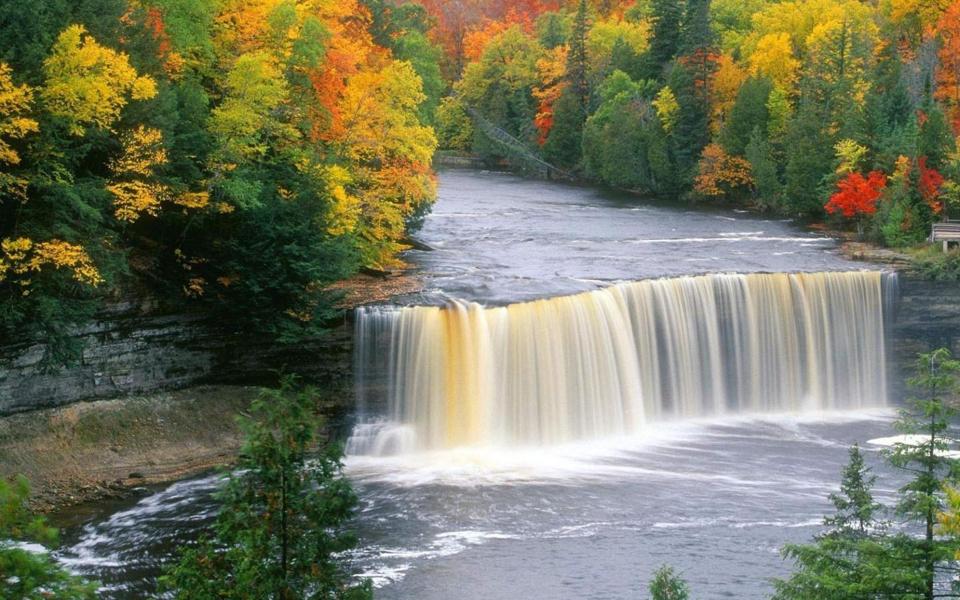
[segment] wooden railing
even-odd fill
[[[933,224],[930,242],[942,242],[944,252],[948,251],[949,242],[955,242],[960,243],[960,221],[947,221]]]

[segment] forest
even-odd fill
[[[960,4],[933,0],[834,1],[651,0],[638,2],[528,3],[461,7],[461,3],[436,2],[437,40],[445,49],[444,72],[457,80],[437,111],[437,125],[441,147],[505,157],[503,149],[475,131],[468,112],[472,109],[541,153],[547,161],[569,172],[608,185],[677,200],[744,204],[789,216],[836,216],[876,242],[895,247],[925,240],[930,226],[960,201],[960,163],[955,140],[960,122]]]
[[[437,147],[523,168],[525,155],[541,158],[569,176],[674,201],[744,205],[785,215],[830,219],[881,245],[905,246],[925,240],[930,226],[960,203],[960,157],[955,142],[960,120],[960,5],[939,0],[804,0],[570,1],[555,0],[423,2],[291,0],[45,0],[3,3],[0,15],[0,335],[48,338],[50,364],[68,362],[77,355],[66,331],[130,289],[147,289],[171,306],[196,306],[282,342],[320,331],[337,301],[328,286],[364,268],[391,269],[437,195],[431,162]],[[514,140],[507,144],[488,134],[490,126]]]
[[[61,546],[57,527],[34,510],[31,483],[16,471],[0,475],[0,598],[134,597],[144,589],[185,600],[400,597],[413,588],[448,597],[496,580],[520,565],[528,589],[648,590],[655,600],[681,600],[700,588],[795,599],[954,597],[960,592],[960,464],[955,437],[960,391],[958,292],[960,252],[929,263],[934,283],[901,268],[844,253],[846,241],[910,259],[938,224],[960,214],[960,0],[0,0],[0,384],[31,394],[31,403],[0,405],[0,462],[89,444],[126,476],[86,486],[129,499],[64,528],[73,539]],[[261,390],[239,414],[230,440],[177,442],[192,462],[148,482],[142,470],[162,459],[127,459],[118,429],[146,445],[170,433],[151,406],[184,411],[251,390],[260,357],[236,340],[182,340],[170,317],[200,316],[301,361],[289,372],[269,365],[279,387]],[[343,283],[360,274],[382,282],[408,268],[421,285],[416,294],[346,300]],[[71,570],[129,533],[142,557],[105,552],[104,571]],[[126,324],[97,337],[110,309],[130,305]],[[441,164],[484,166],[445,176]],[[908,380],[903,355],[919,356]],[[474,563],[485,545],[496,560]],[[631,438],[639,447],[600,446]],[[838,447],[850,463],[834,470]],[[330,347],[309,346],[332,331]],[[444,203],[432,214],[443,177]]]
[[[329,315],[333,301],[326,287],[366,266],[381,268],[395,264],[408,228],[422,218],[436,195],[431,165],[435,145],[427,93],[435,94],[437,64],[433,47],[425,37],[428,15],[412,6],[405,21],[378,21],[358,2],[209,0],[84,0],[45,0],[41,2],[3,2],[0,11],[0,338],[41,337],[51,342],[49,361],[60,364],[76,356],[66,331],[87,319],[106,301],[143,287],[174,306],[195,304],[247,328],[282,341],[314,333]]]

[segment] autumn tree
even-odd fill
[[[960,4],[954,3],[950,4],[940,17],[936,25],[936,32],[940,42],[938,53],[939,62],[936,75],[937,82],[936,97],[950,105],[954,131],[960,134]]]
[[[430,164],[437,143],[432,129],[424,126],[417,118],[417,108],[424,99],[420,82],[410,64],[405,62],[392,62],[380,71],[353,77],[346,90],[341,105],[345,120],[345,134],[342,139],[351,171],[355,174],[350,186],[357,199],[355,210],[356,231],[360,238],[359,249],[364,264],[382,267],[393,265],[408,226],[426,213],[435,196],[436,190]]]
[[[701,196],[709,198],[721,198],[744,192],[749,189],[753,182],[750,163],[743,158],[729,155],[722,147],[716,144],[711,144],[704,148],[699,165],[699,170],[694,182],[694,192]]]
[[[129,106],[154,99],[158,91],[154,79],[135,70],[125,54],[102,45],[80,25],[72,25],[61,31],[35,77],[41,83],[35,88],[14,84],[15,73],[7,68],[0,69],[4,113],[2,186],[0,193],[0,242],[3,247],[0,271],[0,333],[44,339],[44,361],[51,366],[75,358],[80,348],[70,335],[70,327],[94,313],[98,293],[114,283],[124,271],[124,254],[106,217],[112,207],[111,196],[105,186],[115,149],[116,129],[122,127],[122,116]],[[28,135],[33,138],[28,146],[16,142]]]
[[[16,85],[12,79],[12,71],[8,65],[0,63],[0,194],[10,194],[23,198],[29,181],[14,171],[21,162],[20,154],[13,144],[38,130],[38,122],[29,116],[33,98],[33,89],[26,85]]]
[[[157,181],[156,170],[167,163],[167,155],[163,143],[162,133],[158,130],[141,126],[124,136],[122,153],[111,165],[113,180],[106,188],[114,197],[114,215],[118,220],[130,222],[135,221],[142,215],[157,216],[161,203],[170,194],[164,184]]]
[[[0,7],[0,45],[10,64],[0,68],[0,334],[47,340],[50,358],[60,361],[78,354],[69,327],[90,318],[105,297],[123,295],[128,286],[148,287],[170,304],[195,303],[249,331],[288,341],[318,333],[335,313],[329,285],[364,265],[393,265],[405,233],[428,211],[435,189],[429,165],[435,141],[428,127],[444,87],[427,12],[417,5],[299,0],[149,0],[79,0],[67,3],[42,0],[28,8],[23,3]],[[359,119],[354,110],[366,111],[374,127],[349,129]]]
[[[150,99],[156,95],[156,83],[152,78],[138,75],[125,55],[100,45],[88,34],[82,25],[74,25],[67,28],[57,39],[49,56],[44,63],[45,84],[40,93],[40,97],[51,116],[61,119],[72,135],[83,135],[87,126],[108,128],[116,122],[129,97],[135,100]]]
[[[877,212],[877,204],[887,184],[886,176],[882,172],[872,171],[865,177],[857,172],[851,173],[838,182],[837,189],[824,208],[830,214],[840,213],[844,218],[856,220],[858,235],[863,236],[863,219]]]
[[[534,122],[538,132],[538,142],[542,145],[546,142],[553,127],[554,121],[554,107],[568,85],[568,82],[565,77],[568,51],[566,45],[559,45],[547,51],[543,57],[538,60],[536,66],[540,84],[532,89],[532,93],[538,104],[537,111]]]
[[[795,58],[790,37],[786,32],[765,34],[756,44],[756,48],[749,58],[749,66],[751,74],[769,78],[775,85],[784,90],[793,91],[799,77],[800,61]]]
[[[535,144],[537,136],[535,121],[539,105],[532,92],[539,82],[537,65],[544,52],[538,43],[517,26],[511,28],[496,36],[487,46],[481,59],[466,66],[463,77],[455,86],[464,103],[476,111],[486,119],[521,140]],[[474,150],[482,155],[502,156],[503,150],[480,136],[475,141]]]

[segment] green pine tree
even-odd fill
[[[33,515],[28,507],[29,485],[25,477],[19,476],[12,484],[0,478],[0,597],[7,599],[39,600],[49,598],[61,600],[93,600],[96,596],[97,585],[72,575],[60,566],[47,554],[29,549],[15,543],[33,543],[51,547],[57,543],[58,531],[48,526],[44,518]]]
[[[720,136],[720,141],[729,154],[743,156],[753,133],[756,128],[766,129],[769,118],[769,111],[767,107],[767,102],[773,87],[768,78],[749,78],[741,87]]]
[[[234,599],[239,600],[364,599],[372,596],[369,582],[353,587],[335,560],[335,555],[354,546],[355,538],[343,529],[358,502],[347,480],[341,476],[340,449],[333,444],[317,452],[319,420],[316,415],[317,391],[300,388],[292,377],[283,377],[280,389],[264,391],[250,407],[251,416],[240,421],[246,437],[237,468],[231,475],[220,497],[222,504],[212,537],[186,549],[161,582],[163,589],[172,591],[178,600]]]
[[[789,579],[775,581],[775,600],[848,600],[852,598],[903,600],[931,600],[936,597],[952,595],[952,589],[939,589],[950,578],[947,574],[952,567],[960,541],[951,535],[937,535],[936,527],[943,514],[945,487],[956,480],[960,463],[947,452],[954,441],[948,436],[956,410],[952,405],[960,392],[960,361],[954,360],[945,348],[918,357],[917,375],[909,380],[911,387],[923,393],[923,398],[911,400],[896,424],[897,429],[910,437],[896,444],[886,455],[891,465],[910,474],[911,480],[899,490],[895,514],[903,520],[898,531],[892,533],[876,518],[882,508],[874,501],[871,490],[875,480],[856,445],[850,452],[850,462],[844,470],[840,493],[830,495],[837,512],[825,520],[829,530],[818,536],[812,544],[787,546],[783,553],[796,563],[797,569]],[[918,525],[922,535],[913,535]]]
[[[908,408],[902,412],[896,426],[901,433],[912,436],[910,440],[896,444],[888,454],[888,460],[895,467],[911,475],[912,479],[900,489],[896,513],[908,522],[917,524],[922,528],[923,536],[919,538],[905,537],[900,541],[913,558],[911,562],[915,572],[922,576],[921,597],[930,600],[935,597],[937,564],[952,559],[957,542],[935,538],[937,517],[944,507],[943,489],[947,480],[955,480],[960,472],[960,462],[948,452],[953,441],[949,436],[953,419],[957,413],[954,403],[960,393],[960,361],[953,359],[949,350],[942,348],[929,353],[921,354],[916,363],[916,375],[908,381],[910,387],[923,395],[910,400]]]
[[[711,0],[687,0],[680,29],[678,45],[678,54],[685,56],[690,56],[710,48],[714,45],[715,37],[711,26],[710,9]]]
[[[825,177],[832,174],[834,140],[825,128],[826,116],[811,100],[801,100],[799,108],[794,118],[790,120],[786,137],[785,197],[787,202],[785,209],[791,214],[822,214],[825,195],[821,185]]]
[[[544,157],[549,162],[563,168],[574,168],[579,164],[582,153],[584,124],[586,120],[585,112],[576,93],[572,89],[568,89],[563,92],[553,108],[554,114],[554,122],[543,148]]]
[[[680,30],[683,13],[684,4],[675,0],[650,0],[650,21],[652,25],[652,35],[646,58],[646,78],[657,79],[663,72],[664,68],[678,53],[680,38]]]
[[[787,545],[783,551],[784,556],[794,561],[797,570],[787,580],[774,580],[775,591],[774,600],[806,600],[814,597],[823,600],[848,600],[852,598],[893,598],[902,587],[902,580],[910,575],[894,565],[902,560],[901,548],[885,535],[883,525],[875,519],[882,507],[873,500],[872,488],[876,479],[866,465],[859,445],[854,445],[849,452],[850,460],[843,470],[839,493],[832,493],[829,497],[835,508],[835,514],[825,518],[824,523],[829,529],[816,537],[812,544]],[[883,566],[882,573],[877,572]]]
[[[757,196],[758,207],[764,210],[780,208],[782,201],[782,184],[779,177],[772,144],[768,140],[765,130],[758,127],[753,130],[745,150],[745,155],[751,166],[751,171]]]
[[[568,44],[568,53],[566,73],[569,88],[578,101],[582,111],[585,113],[589,104],[590,88],[588,78],[587,36],[590,28],[588,9],[586,0],[580,0]]]
[[[676,574],[672,567],[664,565],[654,573],[654,577],[650,583],[649,588],[652,600],[687,600],[689,597],[688,587],[686,583],[680,576]]]

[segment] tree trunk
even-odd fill
[[[281,564],[282,577],[281,584],[282,585],[280,599],[285,600],[290,596],[289,589],[287,582],[287,573],[288,569],[287,564],[288,560],[287,556],[288,552],[287,518],[286,495],[286,472],[282,469],[281,474]]]

